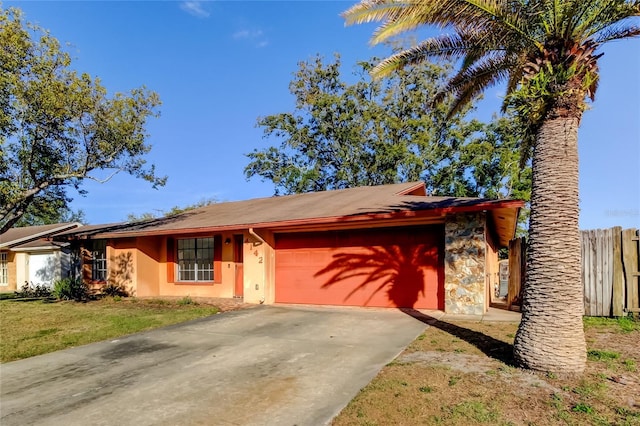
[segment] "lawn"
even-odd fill
[[[517,323],[434,322],[397,358],[385,367],[372,382],[363,389],[333,421],[333,425],[535,425],[640,425],[640,322],[627,319],[618,320],[586,318],[585,325],[589,353],[586,372],[580,377],[558,377],[552,374],[533,373],[515,368],[512,364],[511,350]]]
[[[448,322],[428,320],[427,329],[364,388],[333,421],[332,425],[558,425],[640,425],[640,322],[629,319],[586,318],[585,325],[588,347],[588,364],[584,375],[563,377],[520,370],[513,366],[511,356],[513,339],[518,325],[513,323]],[[86,303],[0,300],[0,362],[5,362],[215,314],[220,310],[211,304],[197,303],[189,298],[172,300],[156,299],[105,299]]]
[[[216,314],[220,308],[207,304],[197,303],[189,298],[174,300],[123,298],[106,298],[85,303],[71,302],[0,300],[0,363],[16,360],[102,340]]]

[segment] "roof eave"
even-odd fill
[[[71,222],[73,223],[68,223],[63,226],[44,231],[13,240],[5,242],[0,243],[0,248],[8,248],[25,242],[42,238],[58,233],[72,229],[81,227],[83,225],[78,222]]]
[[[131,238],[145,236],[157,236],[181,234],[191,234],[207,232],[222,232],[248,228],[265,229],[270,229],[276,232],[282,229],[289,229],[309,227],[345,225],[372,222],[381,222],[402,219],[425,220],[437,218],[443,218],[450,214],[467,213],[489,210],[500,208],[514,208],[519,209],[524,203],[519,200],[493,200],[476,203],[472,205],[447,207],[421,210],[406,210],[377,213],[372,213],[349,216],[338,216],[304,219],[239,224],[219,226],[154,230],[146,230],[97,233],[90,235],[75,234],[79,239]]]

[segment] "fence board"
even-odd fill
[[[522,285],[524,281],[526,253],[526,244],[525,239],[522,237],[509,241],[509,275],[507,301],[507,309],[511,310],[513,305],[521,306],[521,293]]]
[[[613,269],[614,260],[613,253],[613,245],[614,231],[611,229],[604,230],[603,229],[593,230],[581,231],[582,255],[582,280],[584,288],[585,311],[585,315],[592,316],[610,316],[612,311]]]
[[[615,317],[623,317],[625,304],[624,298],[625,294],[625,286],[623,270],[622,245],[622,227],[613,227],[613,261],[612,304],[612,315]]]
[[[638,283],[639,278],[637,274],[640,268],[639,265],[638,230],[634,229],[627,229],[622,232],[622,244],[623,266],[626,285],[626,299],[627,311],[636,312],[640,305]]]
[[[622,230],[620,226],[608,229],[589,230],[581,231],[581,277],[584,290],[584,300],[585,316],[622,316],[627,312],[640,312],[640,251],[639,231],[635,229]],[[521,238],[510,241],[509,246],[509,271],[508,306],[519,303],[520,290],[526,271],[526,241]]]
[[[614,229],[612,228],[604,230],[604,241],[605,243],[603,273],[602,302],[602,309],[600,313],[601,316],[611,316],[612,308],[612,300],[613,280],[614,272],[613,268],[614,264],[613,249],[614,233]]]

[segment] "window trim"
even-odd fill
[[[107,240],[93,240],[90,251],[91,269],[91,281],[99,283],[106,282],[108,278],[107,244]],[[102,249],[100,251],[102,255],[101,257],[96,257],[96,253],[100,250],[96,250],[96,246],[98,243],[102,247],[98,247],[98,249]]]
[[[214,235],[208,234],[192,234],[188,235],[181,235],[173,237],[167,237],[166,242],[166,248],[167,282],[177,285],[209,285],[222,283],[222,237],[219,233]],[[198,239],[201,238],[213,238],[213,280],[205,281],[190,281],[178,280],[179,275],[178,254],[177,248],[178,246],[178,240],[191,239]]]
[[[8,252],[4,251],[0,253],[0,286],[9,286],[9,276],[8,271],[9,267],[8,263]]]
[[[176,269],[176,282],[181,283],[210,283],[215,282],[216,277],[214,263],[215,255],[215,238],[212,236],[200,236],[202,237],[186,238],[182,238],[176,239],[175,249]],[[194,269],[192,269],[181,271],[180,264],[182,259],[180,253],[182,251],[193,250],[195,257],[186,259],[193,262]],[[187,247],[180,249],[180,243],[186,241],[194,241],[193,248]],[[203,248],[198,246],[198,242],[200,241],[204,242],[204,240],[210,240],[211,247],[207,247]],[[211,258],[198,257],[200,249],[211,253]],[[185,279],[181,278],[181,274],[185,274],[192,271],[195,279]],[[211,279],[199,279],[199,274],[202,272],[211,274]],[[207,268],[198,269],[199,265],[203,264],[208,263],[212,266]]]

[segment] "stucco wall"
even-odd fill
[[[214,277],[214,282],[182,282],[175,280],[175,262],[169,262],[167,238],[162,238],[160,243],[161,251],[158,255],[156,265],[158,272],[158,292],[154,295],[165,296],[178,296],[211,297],[232,298],[233,294],[235,278],[235,271],[233,255],[233,237],[232,233],[216,234],[217,244],[221,244],[221,248],[220,270],[215,272],[220,272],[221,278]],[[208,234],[197,234],[189,235],[188,238],[195,238],[210,237],[214,235]],[[168,276],[168,270],[172,268],[174,271],[174,280],[172,283]],[[229,244],[224,244],[227,239],[231,240]]]
[[[265,303],[269,304],[275,302],[275,291],[274,266],[275,254],[273,238],[273,234],[262,231],[254,231],[255,235],[249,234],[245,236],[244,253],[244,302],[249,303]]]
[[[7,264],[8,280],[6,286],[0,286],[0,291],[14,291],[18,289],[17,282],[17,270],[16,253],[9,251],[4,251],[7,256]]]
[[[447,217],[445,224],[445,312],[450,313],[479,315],[485,313],[487,305],[485,282],[485,261],[486,253],[485,230],[485,213],[475,213]]]
[[[107,243],[107,267],[108,271],[107,280],[109,284],[123,287],[130,295],[137,296],[137,279],[139,274],[145,271],[139,271],[137,267],[137,259],[138,251],[136,247],[136,238],[126,238],[128,239],[109,240]]]
[[[27,259],[27,254],[23,252],[18,252],[20,253],[15,253],[14,262],[15,268],[16,285],[16,289],[20,289],[28,280]]]
[[[162,241],[164,240],[160,237],[136,238],[136,248],[137,248],[135,269],[139,270],[141,273],[137,274],[136,287],[136,296],[142,297],[149,296],[155,296],[159,295],[160,264]]]

